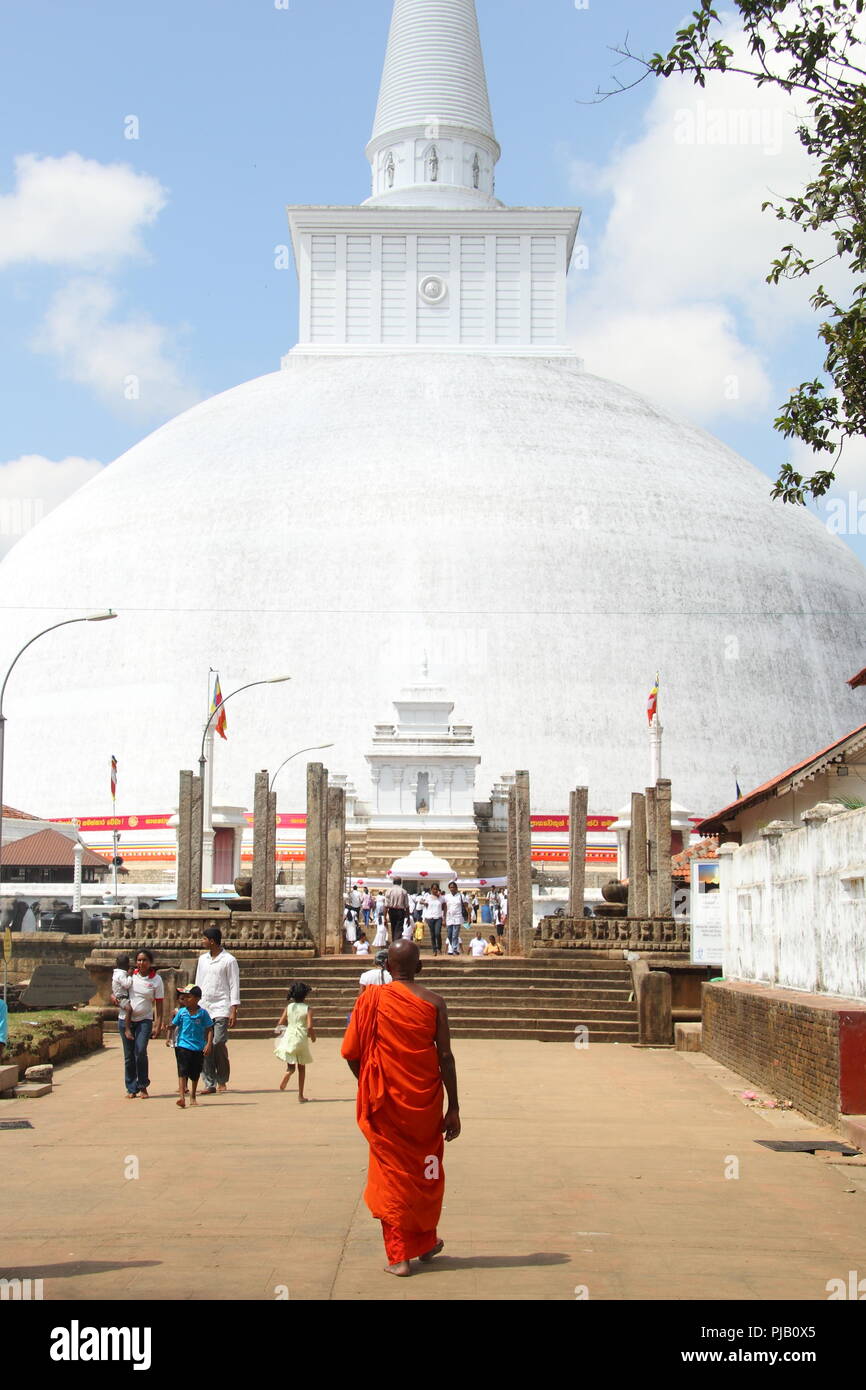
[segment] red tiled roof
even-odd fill
[[[31,835],[22,837],[3,847],[0,863],[4,866],[74,867],[74,841],[59,832],[51,830],[42,830]],[[85,847],[82,862],[84,867],[107,868],[106,860]]]
[[[866,684],[866,666],[863,669],[848,681],[849,687],[856,688]]]
[[[777,788],[790,778],[816,764],[841,749],[850,741],[866,733],[866,724],[863,724],[832,744],[798,763],[711,816],[705,818],[698,823],[697,830],[702,833],[710,833],[719,828],[722,822],[738,814],[745,809],[769,798]]]
[[[696,844],[686,849],[672,858],[672,877],[689,879],[691,860],[695,858],[708,859],[714,859],[718,857],[718,837],[707,837]]]
[[[22,811],[3,805],[2,810],[2,817],[6,819],[37,820],[38,818]]]

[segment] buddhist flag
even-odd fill
[[[116,797],[117,775],[117,760],[115,756],[112,756],[111,761],[111,791],[112,801],[114,801]]]
[[[222,698],[219,677],[218,674],[215,681],[213,698],[210,713],[212,716],[218,708],[220,711],[214,726],[217,732],[224,740],[227,739],[227,718],[224,709],[221,708],[223,702]]]
[[[649,695],[647,703],[647,712],[648,722],[651,724],[657,713],[658,707],[659,683],[659,675],[657,674],[655,683]]]

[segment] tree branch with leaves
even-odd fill
[[[819,280],[809,302],[823,316],[817,334],[825,349],[821,374],[792,390],[773,424],[784,437],[802,441],[831,465],[805,476],[785,462],[773,487],[773,496],[797,505],[824,495],[832,485],[846,439],[866,436],[866,280],[866,222],[866,28],[864,0],[736,0],[750,58],[735,61],[735,51],[715,32],[722,22],[711,0],[703,0],[688,24],[678,31],[671,51],[643,59],[624,46],[615,51],[645,69],[629,88],[651,76],[687,75],[703,88],[709,73],[734,73],[751,78],[758,86],[772,85],[787,93],[803,93],[808,110],[796,133],[815,165],[815,176],[799,194],[764,203],[762,208],[807,233],[829,234],[834,250],[818,261],[792,242],[782,247],[767,276],[767,281],[813,279],[827,262],[841,262],[852,275],[849,303],[839,302]],[[617,91],[629,89],[617,80]]]

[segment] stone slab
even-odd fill
[[[19,1071],[18,1067],[14,1065],[5,1064],[0,1066],[0,1094],[11,1090],[18,1084],[19,1076]]]
[[[674,1028],[674,1041],[675,1049],[679,1051],[697,1052],[701,1051],[701,1037],[702,1027],[701,1023],[687,1022],[685,1023],[675,1023]]]
[[[93,983],[89,974],[84,969],[62,964],[38,965],[31,975],[28,987],[21,995],[21,1003],[30,1009],[70,1007],[76,1003],[88,1003],[93,995]]]
[[[51,1093],[53,1088],[51,1083],[24,1082],[16,1086],[14,1092],[15,1098],[37,1098]]]

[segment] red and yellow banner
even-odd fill
[[[79,829],[94,831],[161,829],[167,828],[172,817],[170,813],[163,814],[115,817],[87,817],[78,819]],[[54,818],[52,823],[72,825],[74,817]]]
[[[533,815],[530,819],[532,832],[568,833],[570,828],[570,817],[566,815]],[[588,815],[586,822],[587,831],[601,832],[605,831],[616,821],[617,817],[613,815],[604,816],[596,815]]]

